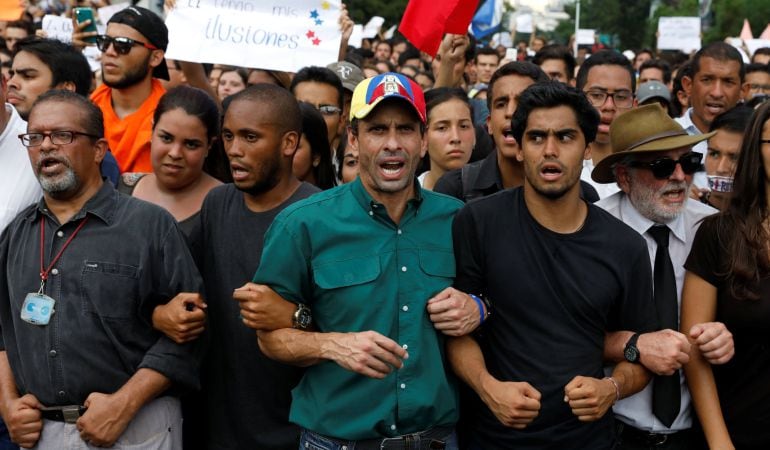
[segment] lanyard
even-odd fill
[[[88,217],[86,216],[81,222],[50,263],[46,269],[44,265],[44,248],[45,226],[45,218],[41,217],[40,234],[40,270],[41,284],[39,293],[43,293],[45,283],[54,265],[58,262],[64,251],[82,228],[87,221]]]

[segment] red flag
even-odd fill
[[[478,0],[410,0],[399,26],[399,31],[417,48],[433,56],[438,52],[442,38],[445,33],[460,34],[465,34],[471,21],[478,4]]]

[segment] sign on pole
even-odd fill
[[[660,17],[658,24],[658,35],[657,46],[658,50],[680,50],[687,53],[700,49],[701,45],[701,21],[699,17]]]

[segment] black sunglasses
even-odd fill
[[[694,174],[701,166],[702,154],[697,152],[690,152],[681,156],[678,161],[668,157],[662,157],[650,162],[632,161],[629,165],[633,167],[643,168],[651,170],[655,179],[665,179],[670,177],[676,169],[676,165],[680,164],[682,169],[685,174],[690,175]]]
[[[131,51],[132,47],[136,45],[144,47],[151,50],[155,50],[159,49],[151,44],[145,43],[126,37],[113,37],[106,35],[98,35],[96,38],[96,44],[98,49],[102,52],[106,52],[109,48],[111,44],[114,46],[116,52],[121,55],[126,55]]]

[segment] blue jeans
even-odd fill
[[[12,442],[6,426],[4,422],[0,419],[0,450],[17,450],[20,448],[13,443]]]
[[[356,441],[348,441],[344,443],[339,443],[331,440],[323,436],[306,429],[302,429],[300,440],[299,450],[355,450],[356,446]],[[456,433],[454,431],[445,439],[446,445],[445,450],[458,450],[458,445]]]

